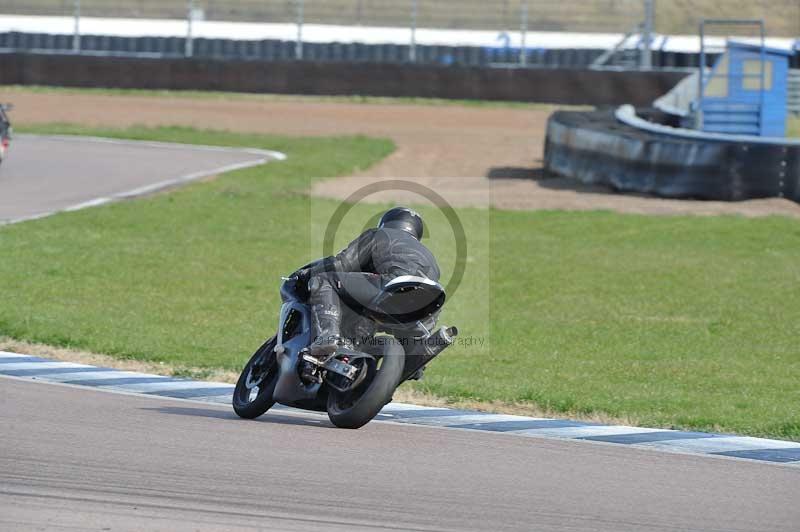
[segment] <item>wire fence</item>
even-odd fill
[[[496,0],[490,3],[485,0],[128,0],[0,0],[0,15],[44,16],[13,22],[5,32],[0,32],[0,51],[24,51],[112,55],[209,57],[223,59],[347,61],[435,64],[439,65],[604,68],[693,68],[699,60],[693,46],[660,35],[695,35],[703,18],[748,18],[765,20],[768,35],[800,37],[800,0]]]
[[[129,0],[124,2],[112,0],[0,0],[0,14],[73,16],[79,3],[82,16],[132,18],[185,19],[192,9],[197,19],[221,21],[289,23],[321,24],[405,28],[411,27],[468,30],[517,30],[524,25],[531,31],[589,32],[625,33],[645,19],[647,0],[457,0]],[[800,37],[800,3],[796,0],[653,0],[652,23],[654,31],[663,34],[696,34],[701,18],[747,18],[764,19],[769,37]]]

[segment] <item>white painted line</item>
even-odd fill
[[[384,406],[381,412],[384,413],[391,413],[395,411],[422,410],[439,410],[447,407],[433,407],[416,405],[404,403],[397,403],[393,402]]]
[[[121,384],[115,385],[108,385],[96,386],[93,388],[105,388],[122,390],[127,391],[135,391],[144,393],[153,392],[192,389],[199,389],[229,387],[232,391],[235,386],[225,383],[217,383],[201,381],[177,381],[172,380],[162,383]]]
[[[87,368],[94,367],[89,365],[60,362],[5,362],[0,361],[0,369],[5,370],[19,370],[36,369],[59,368]]]
[[[547,437],[566,438],[570,439],[584,437],[622,435],[655,432],[664,432],[666,429],[658,429],[624,426],[579,426],[577,427],[543,428],[539,429],[528,429],[509,432],[513,434],[534,437]]]
[[[101,197],[84,202],[74,205],[62,209],[63,212],[71,212],[79,210],[86,208],[98,206],[112,201],[112,197]]]
[[[54,373],[44,373],[31,376],[32,378],[62,382],[74,380],[101,380],[115,378],[161,378],[169,380],[172,379],[171,377],[140,373],[120,371],[95,371],[93,372]]]
[[[215,146],[210,145],[177,143],[173,142],[155,141],[76,135],[54,135],[23,133],[16,134],[14,138],[24,138],[54,140],[70,142],[90,142],[120,145],[125,145],[163,149],[181,149],[214,152],[233,152],[244,153],[281,161],[286,160],[287,156],[281,152],[256,148]]]
[[[12,377],[0,374],[0,378],[7,378],[43,382],[50,384],[138,396],[144,393],[195,390],[201,393],[205,389],[226,388],[230,390],[230,394],[198,396],[187,399],[159,395],[150,397],[194,402],[200,404],[229,405],[235,388],[233,384],[199,381],[175,380],[171,377],[124,371],[104,371],[94,366],[62,362],[1,362],[5,358],[31,357],[23,354],[0,351],[0,366],[4,369],[43,369],[44,373],[24,378]],[[732,436],[719,436],[689,440],[666,440],[629,445],[642,450],[646,450],[710,456],[714,458],[740,460],[778,466],[800,467],[800,462],[782,463],[710,454],[722,452],[773,449],[800,449],[800,443],[780,440]],[[379,417],[376,421],[445,429],[451,426],[477,422],[481,423],[547,420],[552,418],[537,418],[513,415],[475,413],[453,416],[434,415],[407,419],[386,417]],[[569,439],[591,436],[635,434],[667,431],[662,429],[621,426],[580,426],[570,427],[516,430],[502,433],[520,436]],[[71,380],[97,380],[111,378],[155,378],[165,382],[109,385],[73,385],[63,382]],[[382,414],[435,411],[447,409],[443,407],[430,407],[400,403],[391,403],[383,409]],[[318,414],[275,404],[273,410],[304,417]],[[46,374],[49,368],[94,368],[98,371],[74,372],[59,374]],[[579,440],[583,443],[603,445],[618,445],[613,443]]]
[[[116,194],[110,198],[101,198],[95,201],[105,200],[104,203],[116,199],[129,199],[148,194],[164,189],[187,183],[208,176],[215,175],[259,165],[267,163],[270,159],[258,159],[239,163],[234,163],[208,170],[191,173],[174,179],[166,180],[152,184],[147,185],[128,191]],[[70,210],[78,210],[73,208]]]
[[[14,224],[44,218],[62,212],[72,212],[109,203],[120,200],[131,199],[181,185],[207,177],[265,164],[272,160],[283,161],[287,159],[287,155],[276,151],[253,148],[241,148],[186,144],[152,141],[144,141],[85,136],[21,134],[17,137],[40,138],[73,142],[91,142],[144,147],[160,149],[179,149],[233,153],[240,153],[257,156],[252,160],[229,164],[201,171],[190,173],[176,178],[167,180],[125,191],[106,197],[96,198],[60,209],[43,213],[7,220],[0,220],[0,226]]]
[[[517,421],[534,421],[549,420],[549,418],[535,418],[512,415],[475,413],[456,416],[442,416],[420,417],[409,418],[405,419],[401,417],[395,419],[389,418],[382,418],[382,420],[402,422],[403,423],[424,425],[447,426],[458,425],[472,423],[487,423]]]
[[[24,355],[11,352],[1,351],[0,352],[0,359],[5,358],[13,358],[26,357],[33,358],[29,355]]]
[[[11,219],[4,220],[0,220],[0,226],[8,225],[45,218],[52,215],[60,211],[51,211],[53,212],[48,212],[27,216]]]
[[[173,397],[164,395],[151,395],[123,390],[119,390],[106,387],[88,387],[84,385],[78,385],[67,383],[55,382],[36,379],[29,377],[22,377],[0,374],[0,382],[5,379],[6,380],[25,382],[50,386],[64,387],[84,391],[114,394],[148,400],[154,400],[173,401],[181,403],[192,403],[199,406],[204,406],[208,405],[216,407],[224,406],[217,404],[210,404],[211,402],[207,400],[199,400],[192,398]],[[271,410],[279,410],[283,413],[297,417],[318,416],[324,416],[324,413],[296,409],[280,405],[275,405]],[[226,404],[230,409],[230,403]]]
[[[663,450],[698,453],[710,453],[732,451],[759,450],[764,449],[781,449],[800,448],[800,443],[781,440],[762,439],[758,438],[730,436],[730,437],[707,438],[687,440],[667,440],[634,444],[635,447],[655,448]]]

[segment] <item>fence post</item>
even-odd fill
[[[650,69],[652,66],[652,46],[655,11],[655,0],[644,0],[644,17],[642,41],[643,47],[640,53],[640,68],[645,69]]]
[[[415,63],[417,58],[416,49],[416,33],[418,18],[418,0],[412,0],[411,27],[410,43],[409,52],[409,62]]]
[[[700,51],[698,67],[698,96],[695,104],[696,106],[694,120],[695,129],[699,130],[703,130],[703,117],[702,113],[703,105],[703,95],[705,83],[705,67],[706,63],[705,42],[705,19],[701,19],[699,28],[700,42]]]
[[[296,15],[297,19],[296,21],[297,31],[295,51],[295,60],[303,60],[303,35],[304,13],[304,0],[296,0]]]
[[[185,57],[193,57],[193,22],[195,9],[194,8],[194,0],[188,0],[187,5],[187,33],[185,43]]]
[[[80,53],[81,47],[80,22],[80,13],[81,9],[80,4],[80,0],[74,0],[74,13],[73,11],[74,18],[73,46],[73,52]]]
[[[519,59],[520,65],[524,67],[527,65],[527,42],[528,20],[528,0],[524,0],[521,4],[521,43]]]

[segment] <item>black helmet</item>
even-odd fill
[[[417,212],[405,207],[395,207],[384,213],[379,222],[378,228],[390,228],[399,229],[410,233],[418,240],[422,239],[423,231],[423,221],[421,217]]]

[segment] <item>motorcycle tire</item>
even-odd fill
[[[333,389],[328,392],[327,409],[329,420],[338,428],[358,429],[373,419],[386,404],[390,402],[396,388],[399,384],[405,361],[405,352],[402,346],[397,341],[390,341],[381,347],[380,365],[376,370],[372,379],[364,382],[361,386],[352,391],[342,393]]]
[[[233,395],[232,403],[234,411],[239,417],[247,419],[254,419],[262,415],[270,409],[275,403],[273,396],[279,373],[279,367],[274,350],[276,343],[276,337],[272,337],[263,344],[253,355],[245,366],[237,382]],[[256,396],[252,398],[252,390],[247,388],[248,381],[254,364],[262,357],[267,357],[266,363],[267,367],[263,370],[266,374],[260,384]]]

